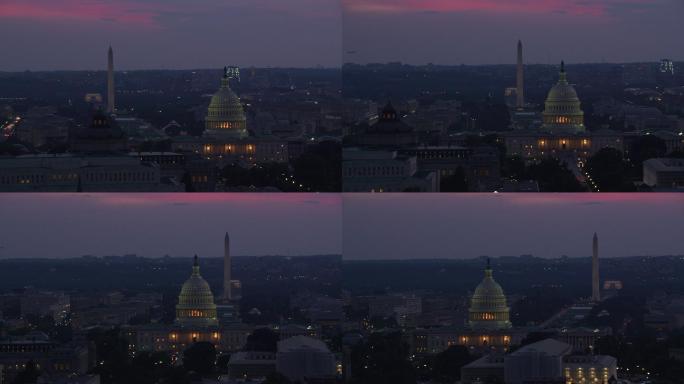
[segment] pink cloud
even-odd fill
[[[447,203],[460,200],[493,204],[497,202],[501,202],[507,205],[557,205],[568,206],[574,204],[586,205],[601,204],[611,205],[616,204],[637,204],[641,206],[649,206],[662,205],[671,206],[684,211],[684,195],[680,193],[583,193],[473,193],[441,194],[437,193],[427,194],[421,194],[418,198],[414,195],[403,193],[368,194],[348,194],[343,196],[344,200],[355,201],[390,201],[405,200],[409,206],[411,201],[423,202],[427,201]]]
[[[572,0],[343,0],[345,9],[356,12],[372,12],[381,13],[427,11],[432,12],[466,12],[470,11],[485,12],[518,13],[565,13],[573,15],[601,16],[606,13],[612,2],[611,0],[578,1]],[[632,0],[636,5],[638,2]]]
[[[204,1],[174,2],[163,0],[1,0],[0,4],[0,19],[17,19],[21,20],[98,22],[107,21],[123,24],[147,27],[161,27],[158,17],[164,13],[171,13],[188,17],[198,17],[217,14],[225,14],[226,18],[238,17],[242,9],[247,9],[253,11],[269,11],[284,14],[290,13],[300,15],[305,14],[309,17],[328,17],[339,14],[339,6],[336,0],[299,0],[295,1],[269,0],[234,0],[226,1],[214,0]]]
[[[629,204],[652,205],[658,205],[662,204],[676,207],[680,203],[684,203],[684,196],[678,193],[565,193],[561,194],[555,193],[527,194],[506,193],[496,195],[497,197],[503,199],[512,204],[534,205],[553,204],[565,205],[570,204],[596,205],[605,204],[619,204],[624,203]]]
[[[96,0],[92,1],[68,0],[55,1],[51,0],[34,0],[30,1],[4,0],[0,4],[0,19],[13,19],[47,21],[89,21],[93,22],[108,21],[131,25],[136,25],[146,27],[159,27],[156,19],[158,8],[148,3],[136,3],[128,1],[105,2]]]
[[[223,203],[228,204],[252,204],[256,206],[261,206],[265,204],[273,204],[288,207],[294,204],[313,204],[335,208],[341,206],[343,198],[338,194],[300,193],[95,193],[91,194],[67,193],[27,194],[11,193],[6,196],[21,201],[32,200],[46,201],[51,200],[55,202],[70,200],[76,200],[87,201],[105,205],[131,205],[150,206],[176,204],[182,205],[187,204],[210,204],[219,205]]]

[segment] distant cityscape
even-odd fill
[[[462,383],[525,382],[542,377],[563,383],[675,381],[680,375],[675,362],[681,360],[684,307],[683,255],[600,259],[599,234],[587,242],[593,257],[544,259],[530,255],[462,260],[344,261],[340,256],[258,257],[233,257],[226,233],[223,258],[146,258],[133,255],[61,259],[5,259],[0,261],[0,307],[2,330],[0,361],[6,383],[21,379],[34,370],[53,382],[121,382],[125,380],[188,380],[218,373],[218,382],[266,381],[291,382],[441,382],[454,379]],[[403,376],[395,378],[397,366]]]
[[[383,64],[346,64],[343,68],[343,88],[345,97],[370,105],[369,114],[345,131],[343,162],[343,190],[347,192],[569,192],[590,191],[594,192],[675,191],[681,188],[684,145],[684,73],[681,64],[668,59],[650,63],[554,65],[524,64],[523,42],[517,41],[517,66],[501,65],[482,66],[406,65],[399,62]]]
[[[558,382],[569,383],[598,382],[677,382],[680,373],[681,361],[684,298],[682,294],[683,281],[678,277],[684,267],[684,256],[640,257],[600,260],[599,236],[595,234],[591,243],[593,255],[590,260],[574,258],[542,259],[528,255],[490,259],[485,257],[469,260],[364,260],[344,262],[343,289],[348,292],[351,319],[358,321],[371,333],[369,337],[359,332],[356,359],[351,361],[352,371],[364,382],[429,382],[492,383]],[[389,372],[396,372],[398,366],[403,375],[382,379]],[[477,270],[484,268],[484,276],[477,285]],[[495,278],[499,276],[506,281],[500,285]]]
[[[0,0],[0,334],[0,384],[684,384],[684,22],[684,0],[59,0]]]
[[[400,192],[404,191],[445,192],[586,192],[679,191],[683,185],[681,160],[684,149],[684,71],[676,70],[683,65],[666,58],[653,63],[546,65],[524,65],[523,42],[518,43],[516,66],[411,66],[398,63],[357,65],[349,63],[338,69],[266,69],[226,66],[224,70],[152,71],[114,71],[114,51],[110,49],[107,74],[89,71],[1,73],[0,191],[173,191]]]
[[[343,322],[343,303],[340,295],[341,257],[334,255],[287,257],[273,256],[232,258],[230,251],[230,238],[225,234],[223,259],[176,258],[147,259],[133,255],[100,257],[88,256],[60,260],[38,259],[1,259],[0,316],[0,371],[3,382],[16,382],[40,376],[43,382],[84,383],[173,380],[183,382],[214,372],[216,368],[225,372],[224,376],[242,380],[277,374],[294,382],[306,377],[332,382],[341,374],[339,348],[334,340]],[[222,293],[212,293],[212,286],[222,288]],[[207,271],[207,281],[201,273],[200,267]],[[23,274],[27,267],[33,274]]]
[[[0,144],[0,191],[96,192],[101,191],[163,192],[264,191],[339,191],[341,181],[339,176],[340,140],[345,112],[340,93],[340,74],[338,70],[322,69],[259,69],[227,67],[222,70],[154,71],[114,71],[114,49],[109,47],[107,75],[94,71],[1,73],[0,101],[2,140]]]

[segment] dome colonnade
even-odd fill
[[[581,108],[581,103],[575,89],[567,80],[564,62],[562,62],[558,82],[550,89],[545,102],[545,108],[542,116],[543,120],[542,129],[553,133],[579,133],[585,131],[584,120],[584,114]]]
[[[213,295],[208,283],[200,276],[198,258],[195,254],[191,277],[182,286],[176,310],[176,323],[182,326],[203,327],[216,326],[218,323],[217,313]]]

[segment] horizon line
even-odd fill
[[[400,61],[387,61],[385,62],[367,62],[363,63],[353,62],[346,62],[341,66],[354,65],[364,66],[373,65],[393,65],[400,64],[403,66],[411,66],[416,67],[431,66],[455,67],[466,66],[515,66],[518,64],[514,62],[508,63],[485,63],[473,64],[457,63],[448,64],[428,62],[420,64],[408,63]],[[625,62],[615,61],[591,62],[592,61],[582,62],[571,62],[568,64],[568,60],[563,60],[566,65],[609,65],[644,64],[659,64],[660,60],[670,60],[674,63],[684,64],[684,58],[675,60],[668,58],[662,58],[657,61],[623,61]],[[522,66],[559,66],[561,62],[554,64],[535,62],[524,62]]]
[[[105,256],[88,255],[61,257],[0,257],[0,262],[5,261],[30,260],[67,260],[89,258],[97,259],[110,258],[127,258],[150,259],[178,259],[191,258],[194,256],[172,256],[168,255],[158,256],[141,256],[134,254],[128,255],[103,255]],[[305,257],[328,256],[342,256],[342,253],[307,253],[305,254],[288,255],[280,254],[245,255],[231,255],[230,258],[238,257],[242,258],[251,257]],[[223,259],[225,256],[205,256],[197,255],[199,259]]]
[[[279,70],[277,69],[284,70],[327,69],[341,69],[341,66],[313,66],[309,67],[299,66],[236,66],[241,69],[257,69],[262,70],[266,69]],[[46,72],[108,72],[107,68],[101,69],[48,69],[34,70],[30,69],[16,70],[4,70],[0,69],[0,73],[18,73],[33,72],[37,73]],[[197,71],[222,70],[223,67],[212,68],[206,67],[204,68],[145,68],[123,69],[115,69],[114,72],[153,71]]]
[[[398,60],[394,61],[376,62],[378,61],[358,62],[347,61],[338,66],[327,66],[322,65],[310,66],[247,66],[235,65],[241,69],[278,70],[340,70],[349,65],[367,66],[370,65],[390,65],[401,64],[402,66],[419,67],[429,66],[448,67],[460,67],[464,66],[468,67],[507,66],[516,66],[516,62],[494,63],[436,63],[432,62],[418,63],[408,63]],[[616,65],[639,64],[659,64],[659,60],[671,60],[675,63],[684,64],[684,58],[680,59],[661,58],[654,61],[590,61],[570,62],[564,60],[566,65]],[[26,69],[4,70],[0,69],[0,73],[20,73],[31,72],[35,73],[52,72],[107,72],[107,68],[97,69],[87,69],[83,68],[69,69],[60,68],[58,69]],[[132,72],[155,71],[198,71],[221,70],[221,67],[172,68],[160,68],[137,68],[115,69],[114,72]],[[525,62],[523,66],[558,66],[559,64],[555,64],[536,62]]]
[[[545,257],[526,254],[525,255],[511,256],[488,256],[484,255],[466,258],[450,258],[446,257],[436,258],[405,258],[383,259],[342,259],[346,262],[370,262],[375,261],[390,262],[413,261],[478,261],[485,258],[493,259],[506,258],[520,258],[525,257],[548,260],[592,258],[592,256],[570,256],[564,255],[553,257]],[[680,254],[673,254],[667,255],[663,254],[659,255],[641,255],[619,256],[599,256],[599,259],[616,259],[639,258],[684,258],[684,253]]]

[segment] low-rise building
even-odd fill
[[[586,131],[575,133],[553,133],[541,131],[521,130],[502,133],[503,140],[506,147],[506,154],[530,160],[545,157],[555,157],[565,154],[571,154],[579,159],[585,159],[593,155],[603,148],[613,148],[623,152],[625,149],[623,135],[619,132],[610,130]]]
[[[344,148],[343,153],[342,173],[343,177],[343,192],[397,192],[410,191],[433,192],[438,191],[438,185],[437,178],[434,172],[422,172],[418,170],[417,156],[402,155],[395,151],[364,150],[359,148]]]
[[[218,160],[241,160],[250,164],[276,162],[279,163],[287,163],[290,159],[288,152],[289,147],[288,142],[277,138],[271,138],[249,137],[241,138],[206,136],[199,137],[189,136],[179,136],[174,138],[171,145],[174,152],[189,152],[201,155],[206,158]]]
[[[55,322],[61,324],[65,322],[70,312],[70,297],[62,292],[27,291],[21,296],[20,303],[20,309],[21,315],[24,319],[28,315],[51,316]]]
[[[651,187],[672,189],[684,188],[684,159],[676,158],[655,158],[644,161],[643,166],[643,183]]]
[[[559,330],[554,338],[560,341],[571,345],[573,353],[588,353],[592,352],[598,339],[612,334],[612,330],[610,327],[596,328],[576,327],[578,328],[564,328]]]
[[[178,191],[182,189],[179,185],[165,182],[162,178],[159,166],[155,163],[142,162],[134,156],[84,156],[73,154],[54,155],[46,154],[39,154],[0,159],[0,191],[17,192],[43,191],[58,192],[74,192],[79,191],[96,192],[100,191],[143,192]]]
[[[334,377],[336,373],[336,358],[330,351],[326,344],[320,340],[305,336],[294,336],[278,342],[276,357],[276,370],[293,382],[305,382],[311,379],[322,379]]]
[[[573,346],[553,339],[546,339],[541,341],[527,345],[509,354],[487,355],[462,367],[461,372],[461,380],[463,384],[487,382],[504,382],[508,384],[539,383],[563,383],[567,384],[584,383],[594,383],[607,384],[617,379],[617,361],[613,356],[586,354],[573,354]]]
[[[8,382],[12,381],[17,374],[25,369],[27,363],[31,362],[35,363],[37,368],[47,375],[84,375],[89,368],[88,346],[76,343],[59,344],[40,332],[32,332],[23,336],[0,339],[0,364],[3,368],[4,379]]]
[[[254,379],[263,378],[276,371],[276,353],[267,351],[241,351],[231,354],[228,366],[228,374],[230,379],[243,379],[247,380]]]

